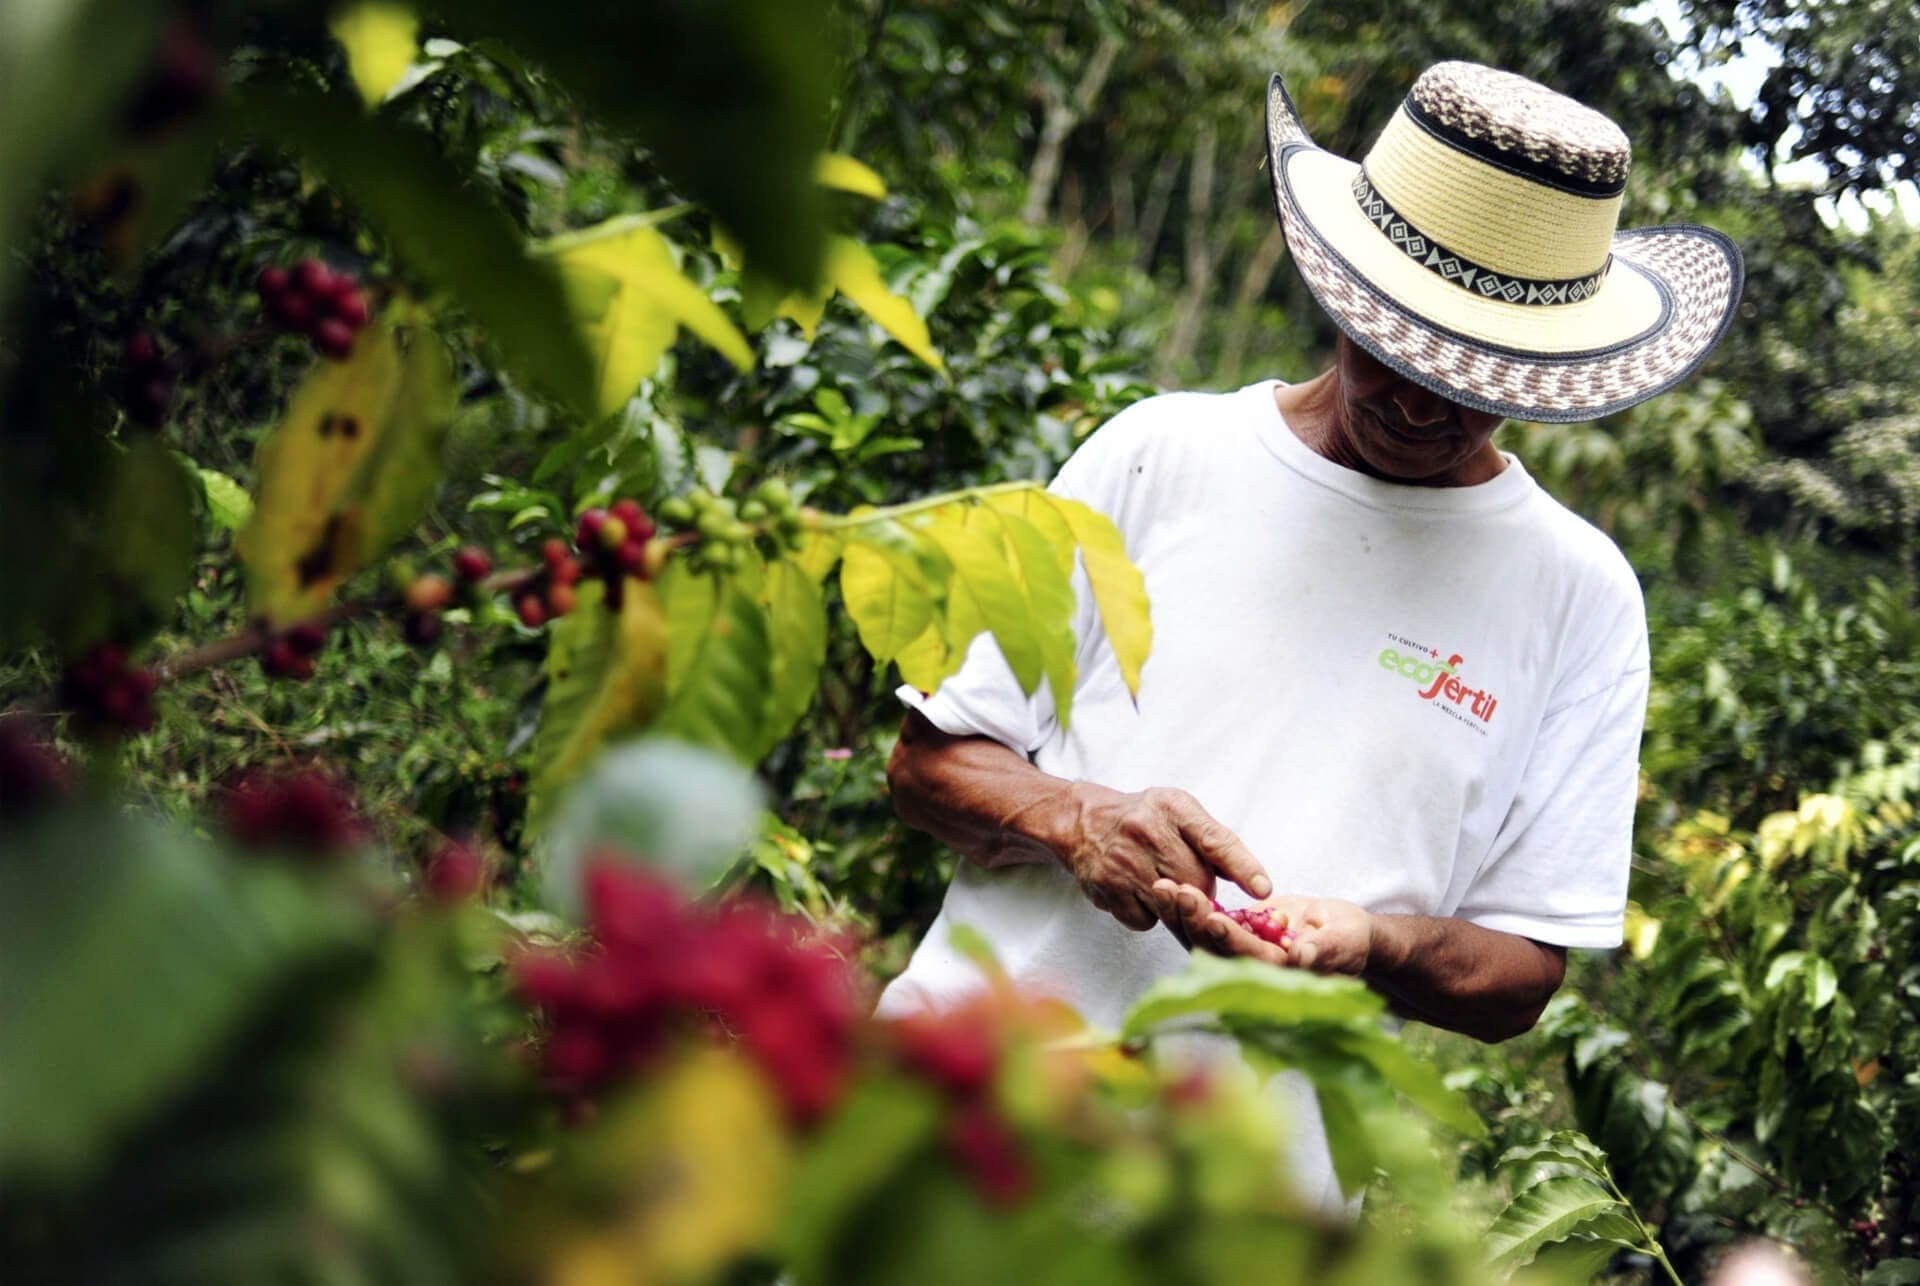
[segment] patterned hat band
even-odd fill
[[[1550,307],[1581,302],[1593,297],[1603,285],[1613,258],[1610,254],[1597,272],[1585,276],[1552,280],[1521,277],[1497,272],[1440,246],[1391,206],[1372,184],[1363,163],[1352,178],[1352,193],[1365,216],[1379,229],[1396,250],[1453,285],[1489,299],[1496,299],[1512,304]]]

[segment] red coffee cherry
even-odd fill
[[[488,864],[481,853],[460,841],[449,839],[428,858],[424,870],[424,885],[435,900],[448,903],[462,902],[482,895],[489,882]]]
[[[430,574],[416,577],[408,587],[405,596],[406,607],[417,613],[429,613],[441,611],[451,602],[454,595],[454,586],[446,577]]]
[[[547,622],[547,609],[542,599],[537,595],[529,593],[519,597],[516,606],[517,616],[528,629],[537,629]]]
[[[468,545],[460,548],[453,556],[452,563],[456,576],[461,580],[469,583],[481,581],[490,574],[492,567],[490,556],[478,546]]]
[[[312,339],[316,349],[329,359],[340,361],[350,356],[353,347],[355,335],[354,329],[346,323],[336,318],[330,318],[317,322],[312,328]]]
[[[269,305],[277,298],[286,294],[291,284],[290,274],[285,268],[275,265],[270,265],[261,269],[256,279],[256,288],[264,303]]]
[[[336,292],[332,306],[333,316],[355,331],[365,328],[370,319],[370,309],[364,294],[347,279],[346,289]]]
[[[606,524],[609,515],[605,509],[591,508],[581,513],[577,521],[576,536],[576,545],[584,552],[597,547],[600,534]]]
[[[303,657],[312,657],[318,655],[324,648],[326,640],[326,631],[324,626],[316,622],[309,621],[296,624],[286,632],[286,639],[296,654]]]
[[[549,585],[546,594],[546,605],[551,617],[557,617],[567,615],[577,607],[578,597],[577,592],[571,584],[555,582]]]
[[[292,283],[308,300],[311,306],[317,307],[334,292],[336,280],[335,275],[325,263],[317,259],[309,258],[297,263],[292,274]]]
[[[438,642],[442,628],[442,621],[437,612],[425,611],[408,612],[403,620],[402,627],[403,636],[410,645],[425,648]]]

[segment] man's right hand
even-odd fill
[[[1144,931],[1163,921],[1186,946],[1190,944],[1179,913],[1162,914],[1152,888],[1157,880],[1168,879],[1213,893],[1217,876],[1230,880],[1258,899],[1271,895],[1272,885],[1255,856],[1229,828],[1215,819],[1186,791],[1160,787],[1130,794],[1087,783],[1077,783],[1078,822],[1057,844],[1057,853],[1092,904],[1134,930]]]
[[[1217,877],[1229,878],[1258,900],[1271,895],[1272,885],[1250,850],[1183,790],[1162,788],[1131,793],[1051,776],[1005,745],[983,736],[955,736],[941,731],[917,711],[909,711],[889,763],[888,780],[897,812],[907,824],[928,832],[985,869],[1059,862],[1075,877],[1091,902],[1131,928],[1144,931],[1163,921],[1151,889],[1162,877],[1212,892]],[[1183,945],[1190,945],[1181,918],[1176,912],[1163,920]]]

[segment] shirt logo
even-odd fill
[[[1424,647],[1399,635],[1388,634],[1393,644],[1380,651],[1377,659],[1379,666],[1412,681],[1419,699],[1434,704],[1445,713],[1484,732],[1498,706],[1498,698],[1488,689],[1469,686],[1460,675],[1466,659],[1459,653],[1452,653],[1441,662],[1439,649]]]

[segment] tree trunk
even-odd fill
[[[1195,145],[1189,179],[1187,216],[1183,235],[1185,278],[1176,306],[1174,326],[1160,354],[1159,367],[1163,379],[1172,380],[1179,366],[1190,357],[1198,338],[1209,289],[1213,255],[1210,237],[1217,131],[1210,122],[1201,126]]]
[[[1057,88],[1049,86],[1042,129],[1035,155],[1029,169],[1027,195],[1021,218],[1029,225],[1041,223],[1046,217],[1059,176],[1066,142],[1072,131],[1091,108],[1103,88],[1123,44],[1118,36],[1108,32],[1103,36],[1084,67],[1079,81],[1071,96],[1063,96]]]
[[[1225,375],[1231,382],[1239,380],[1256,318],[1258,306],[1286,249],[1283,229],[1277,219],[1249,259],[1236,290],[1221,360],[1215,375]]]
[[[1149,186],[1146,201],[1138,226],[1140,239],[1136,257],[1136,266],[1143,271],[1150,270],[1179,170],[1180,157],[1178,152],[1170,149],[1162,155]]]

